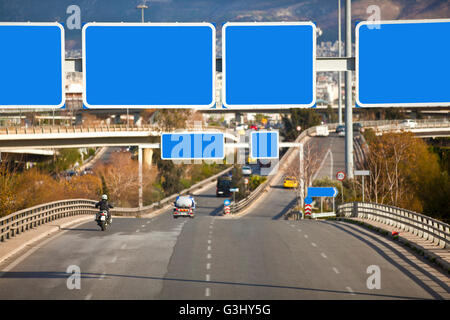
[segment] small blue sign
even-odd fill
[[[279,148],[278,143],[279,139],[279,135],[278,131],[259,131],[257,132],[251,132],[250,144],[251,152],[251,158],[256,159],[273,159],[279,157]]]
[[[84,103],[89,108],[207,108],[215,106],[215,27],[209,23],[88,23],[83,28],[83,63],[85,92]]]
[[[304,200],[305,204],[310,204],[314,201],[313,200],[312,198],[308,196],[307,198],[306,196]]]
[[[376,21],[359,23],[356,28],[356,105],[364,107],[419,106],[450,106],[450,95],[448,75],[450,74],[450,19],[444,20]]]
[[[311,198],[314,197],[336,197],[337,193],[338,195],[338,190],[334,187],[309,187],[307,191],[307,197]]]
[[[201,159],[205,160],[210,159],[224,159],[224,133],[208,133],[196,132],[194,133],[163,133],[161,136],[161,158],[164,160],[188,160]]]
[[[64,40],[64,29],[60,23],[10,23],[2,22],[0,26],[0,41],[1,45],[0,56],[0,106],[7,108],[61,108],[64,104],[65,77],[64,70],[65,57]]]
[[[316,47],[316,26],[310,22],[278,22],[274,23],[236,22],[224,24],[222,32],[223,100],[224,106],[232,109],[245,108],[252,108],[256,109],[275,108],[311,107],[315,104],[316,96],[316,75],[315,71]]]
[[[224,200],[224,206],[230,206],[231,205],[231,201],[229,199],[225,199],[227,200]]]

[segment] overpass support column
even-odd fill
[[[144,148],[146,149],[143,149],[143,155],[144,169],[150,169],[152,165],[152,163],[153,149],[148,148]]]

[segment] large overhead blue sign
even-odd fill
[[[256,159],[271,159],[279,157],[279,147],[278,143],[279,139],[279,133],[276,131],[260,131],[258,132],[252,132],[250,139],[250,145],[251,151],[250,149],[251,158]]]
[[[203,159],[203,160],[210,159],[224,159],[224,133],[192,132],[188,132],[186,133],[163,133],[161,136],[161,158],[164,160],[180,160]]]
[[[22,108],[26,107],[33,108],[61,108],[64,104],[64,84],[65,80],[64,69],[65,58],[64,41],[64,29],[59,23],[6,23],[2,22],[0,26],[0,41],[1,45],[0,56],[0,108]]]
[[[223,27],[222,35],[223,91],[223,106],[233,109],[246,108],[253,108],[258,109],[273,108],[311,107],[315,104],[316,96],[316,75],[315,70],[316,48],[316,26],[310,22],[278,22],[276,23],[226,23]]]
[[[358,24],[356,28],[356,101],[358,105],[365,107],[416,106],[437,106],[450,105],[450,94],[449,85],[450,63],[449,55],[450,49],[450,20],[421,20],[399,21],[364,22]]]
[[[83,103],[89,108],[122,108],[126,107],[141,108],[211,108],[215,103],[215,27],[209,23],[88,23],[83,28],[83,62],[85,94]]]

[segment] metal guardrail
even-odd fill
[[[36,206],[16,212],[4,217],[0,218],[0,241],[4,241],[33,228],[37,227],[41,225],[61,218],[84,214],[93,214],[98,210],[93,207],[96,201],[83,199],[74,199],[70,200],[62,200]]]
[[[393,206],[374,203],[351,202],[340,205],[337,209],[337,216],[352,218],[360,218],[375,221],[404,230],[434,243],[444,248],[449,248],[450,244],[450,225],[422,214]]]
[[[62,125],[58,126],[47,125],[39,126],[22,126],[4,127],[0,126],[0,134],[10,135],[17,134],[46,134],[69,133],[84,133],[107,132],[136,132],[155,131],[159,132],[161,131],[158,125],[147,124],[141,125],[124,125],[96,125],[88,126],[80,125],[66,126]],[[206,130],[216,130],[223,131],[227,128],[222,127],[212,126],[201,127],[193,126],[189,126],[183,130],[197,130],[201,131]]]
[[[98,210],[94,206],[97,201],[86,199],[72,199],[68,200],[62,200],[35,206],[30,208],[24,209],[0,218],[0,243],[15,236],[46,223],[62,218],[78,215],[87,214],[95,214]],[[141,208],[117,208],[111,209],[111,214],[125,216],[127,215],[134,216],[151,212],[162,207],[168,203],[175,200],[178,195],[186,194],[196,190],[208,183],[212,182],[220,176],[233,169],[231,167],[220,172],[202,181],[195,184],[189,188],[152,204]]]

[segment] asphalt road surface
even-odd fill
[[[94,221],[67,230],[50,241],[36,246],[31,253],[8,265],[0,266],[0,299],[264,299],[441,299],[449,292],[444,282],[446,277],[394,243],[369,231],[347,223],[305,220],[301,221],[288,221],[280,218],[288,204],[294,199],[294,193],[278,185],[271,189],[263,200],[255,204],[250,213],[239,219],[228,219],[220,216],[223,198],[215,198],[215,188],[211,188],[196,197],[198,204],[197,216],[193,219],[185,218],[173,219],[169,211],[151,219],[137,218],[115,218],[110,229],[102,233]],[[367,267],[377,265],[381,274],[381,289],[369,289]],[[78,266],[81,272],[80,289],[68,289],[67,283],[71,281],[67,272],[68,266]]]

